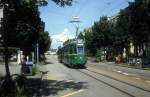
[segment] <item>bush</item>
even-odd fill
[[[34,66],[32,69],[32,75],[35,75],[36,74],[38,70],[37,67]]]
[[[104,50],[98,49],[96,55],[96,60],[94,61],[99,62],[104,60],[104,56],[103,51]]]

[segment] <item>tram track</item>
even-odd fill
[[[112,84],[97,77],[96,77],[92,74],[91,73],[93,73],[99,76],[101,76],[114,81],[124,85],[124,86],[131,87],[132,87],[139,90],[140,91],[144,92],[148,92],[150,95],[150,90],[147,90],[145,89],[134,85],[120,80],[115,78],[101,73],[91,70],[87,68],[88,69],[80,70],[78,71],[98,81],[104,84],[106,84],[106,85],[111,87],[129,96],[130,97],[138,97],[136,96],[131,93],[130,93],[127,91],[116,86]],[[86,73],[89,72],[90,72],[90,73]],[[144,95],[143,97],[145,97]]]
[[[119,80],[113,77],[109,76],[105,74],[104,74],[94,71],[87,69],[85,70],[87,70],[94,73],[99,74],[101,75],[109,78],[120,82],[134,87],[142,90],[148,92],[150,92],[150,90],[145,89],[134,85],[126,82],[124,81]]]

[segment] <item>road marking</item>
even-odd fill
[[[150,81],[145,81],[148,83],[150,83]]]
[[[68,97],[79,93],[85,90],[77,90],[79,91],[75,91],[71,93],[61,96],[62,97]]]
[[[47,75],[47,80],[56,80],[56,77],[48,76]]]
[[[53,74],[47,76],[47,80],[65,80],[62,75],[56,75],[54,74],[52,75]]]
[[[125,72],[121,74],[128,75],[129,75],[129,74]]]
[[[122,71],[118,71],[116,72],[122,73]]]
[[[136,78],[134,79],[138,79],[138,80],[142,78]]]
[[[127,73],[122,71],[116,71],[116,72],[126,75],[131,75]]]
[[[66,82],[73,82],[73,80],[63,80]]]

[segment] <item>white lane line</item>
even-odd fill
[[[122,73],[122,71],[117,71],[118,73]]]
[[[150,84],[150,80],[148,80],[145,82]]]
[[[63,80],[66,82],[75,82],[72,80]]]
[[[136,78],[134,79],[138,79],[138,80],[142,78]]]
[[[130,75],[128,73],[124,72],[121,74],[128,75]]]
[[[129,75],[131,74],[121,71],[116,71],[117,72],[125,75]]]

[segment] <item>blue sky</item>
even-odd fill
[[[56,48],[63,43],[59,41],[61,41],[66,38],[66,39],[75,37],[75,27],[70,23],[69,22],[73,16],[77,16],[80,17],[81,24],[80,22],[79,25],[79,31],[81,31],[85,28],[89,27],[93,25],[94,21],[98,21],[101,16],[112,16],[117,15],[117,14],[121,8],[122,9],[128,6],[128,1],[134,1],[132,0],[74,0],[77,2],[73,2],[73,5],[68,7],[60,7],[50,0],[48,0],[48,5],[44,7],[40,7],[40,15],[42,19],[45,23],[45,30],[49,32],[49,35],[53,38],[52,43],[52,48]]]

